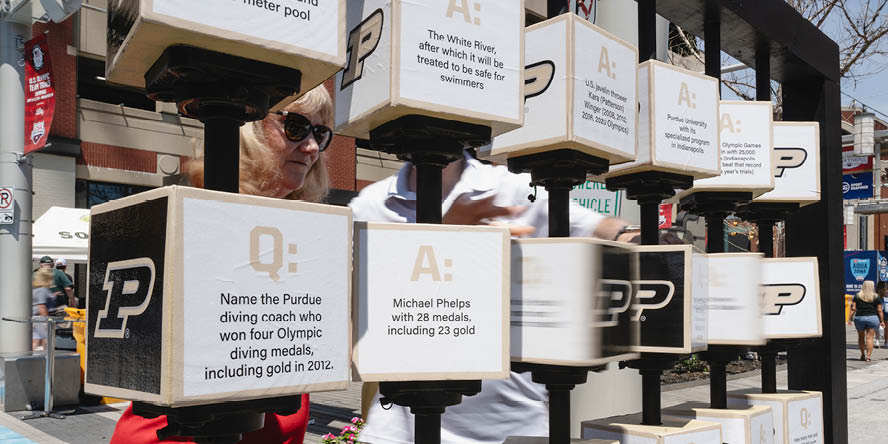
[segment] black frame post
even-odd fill
[[[841,151],[840,87],[837,80],[822,78],[818,79],[795,79],[783,82],[783,97],[784,119],[788,121],[816,121],[820,122],[821,186],[821,199],[819,203],[806,206],[787,218],[787,226],[793,227],[786,235],[787,256],[817,256],[819,263],[821,307],[823,338],[801,341],[798,347],[790,348],[788,356],[789,388],[795,390],[815,390],[823,393],[825,442],[840,444],[847,443],[847,388],[844,311],[844,300],[835,296],[843,293],[844,270],[843,265],[842,204],[841,186],[842,172],[840,156],[833,154]]]

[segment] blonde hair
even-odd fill
[[[274,160],[274,154],[268,145],[262,121],[247,122],[240,130],[240,192],[244,194],[265,195],[266,184],[279,182],[282,172]],[[322,83],[286,106],[284,110],[310,116],[318,116],[324,125],[332,128],[334,119],[332,99]],[[326,152],[322,152],[307,174],[302,187],[284,197],[287,199],[314,202],[322,202],[329,189],[329,178],[326,166]],[[202,147],[196,147],[197,156],[186,164],[186,173],[192,185],[202,187],[204,172]]]
[[[873,281],[867,280],[863,282],[861,291],[857,293],[857,297],[864,302],[869,303],[873,302],[877,296],[874,289],[874,285]]]
[[[33,288],[43,287],[47,287],[51,286],[54,278],[54,270],[46,268],[41,268],[33,273],[32,284]]]

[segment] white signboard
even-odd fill
[[[345,69],[336,76],[336,131],[340,134],[367,139],[370,130],[386,122],[408,114],[418,114],[490,126],[494,135],[516,128],[523,122],[524,50],[524,9],[522,0],[483,2],[419,0],[369,0],[361,2],[350,2],[347,16],[348,60]]]
[[[774,444],[775,440],[774,429],[774,416],[770,407],[764,406],[748,406],[744,408],[726,409],[718,409],[710,408],[701,403],[691,402],[667,408],[662,411],[664,415],[717,423],[721,425],[722,444]]]
[[[639,100],[640,109],[638,127],[638,155],[636,161],[612,167],[605,178],[645,171],[659,171],[692,176],[696,179],[718,176],[720,172],[718,80],[654,60],[650,60],[639,65],[638,76]]]
[[[683,194],[705,191],[751,191],[755,197],[772,190],[774,186],[775,165],[773,161],[772,124],[773,107],[771,102],[741,101],[721,101],[719,110],[720,116],[721,176],[694,181],[694,187]]]
[[[765,343],[762,331],[762,315],[761,292],[762,274],[761,253],[724,253],[707,255],[709,266],[708,309],[708,344],[713,345],[761,345]]]
[[[633,246],[638,253],[639,267],[639,276],[635,286],[637,300],[632,309],[633,319],[640,322],[640,345],[633,351],[657,353],[690,353],[705,350],[707,345],[707,301],[709,268],[706,255],[694,252],[692,245]]]
[[[182,302],[183,335],[183,395],[189,397],[223,394],[236,386],[240,390],[257,390],[301,384],[317,384],[347,380],[349,373],[349,310],[350,287],[347,273],[350,267],[349,218],[342,215],[187,198],[183,201],[182,290],[186,296]],[[226,239],[220,243],[209,239]]]
[[[764,334],[767,339],[818,337],[822,335],[821,307],[820,303],[818,262],[816,257],[763,259],[762,288],[761,290]]]
[[[14,187],[4,187],[0,187],[0,225],[14,224]]]
[[[753,389],[745,389],[740,391],[728,392],[728,408],[742,408],[748,406],[765,406],[770,407],[773,414],[774,434],[774,444],[822,444],[826,442],[823,435],[823,401],[822,394],[818,392],[802,391],[781,391],[775,394],[755,393]]]
[[[509,296],[509,231],[504,228],[473,226],[406,224],[357,223],[355,238],[355,350],[353,356],[357,378],[364,381],[477,379],[501,379],[509,376],[508,300]]]
[[[634,337],[634,328],[619,323],[627,323],[633,296],[631,289],[633,265],[629,250],[612,243],[585,238],[566,238],[562,239],[520,239],[512,241],[511,256],[511,353],[512,361],[562,365],[593,366],[624,358],[611,358],[626,353]],[[606,329],[612,329],[606,338],[613,343],[605,343]],[[603,275],[605,265],[610,266],[607,277]],[[613,253],[627,255],[618,258]],[[623,260],[623,267],[616,265]],[[556,342],[561,345],[552,348]],[[600,297],[588,297],[596,294]]]
[[[774,190],[756,198],[754,202],[797,202],[803,206],[820,201],[820,134],[818,122],[774,122],[773,129],[775,160],[775,186]]]
[[[114,0],[109,2],[108,57],[107,76],[108,82],[145,88],[144,75],[168,46],[184,44],[251,59],[299,69],[302,75],[301,92],[306,92],[331,76],[345,64],[345,0],[316,1],[294,0],[254,1],[205,0]]]
[[[662,424],[654,426],[642,425],[641,413],[627,415],[582,422],[581,429],[582,438],[609,439],[619,440],[620,443],[638,444],[723,444],[720,424],[711,422],[663,415]]]
[[[573,14],[565,14],[529,27],[526,33],[525,108],[525,122],[523,127],[495,138],[489,151],[482,149],[478,154],[483,158],[506,158],[565,148],[573,149],[618,163],[634,160],[636,139],[637,49]],[[558,52],[552,48],[564,48]]]
[[[351,210],[346,208],[172,186],[154,190],[93,207],[90,215],[89,284],[85,388],[90,393],[155,403],[172,407],[253,399],[346,388],[349,380],[351,348]]]

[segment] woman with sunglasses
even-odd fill
[[[240,131],[240,192],[244,194],[317,202],[321,202],[328,192],[329,181],[323,153],[332,140],[333,107],[331,97],[322,84],[310,91],[278,113],[271,113],[263,120],[245,124]],[[309,417],[309,395],[302,395],[301,407],[297,413],[289,416],[266,414],[264,429],[246,434],[239,444],[302,444]],[[167,426],[166,416],[148,419],[134,415],[130,405],[119,420],[109,444],[147,444],[192,442],[188,437],[172,437],[162,440],[157,438],[157,431]],[[203,187],[203,160],[201,152],[185,166],[191,185]]]

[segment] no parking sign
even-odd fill
[[[13,224],[14,220],[14,187],[0,187],[0,225],[6,225]]]

